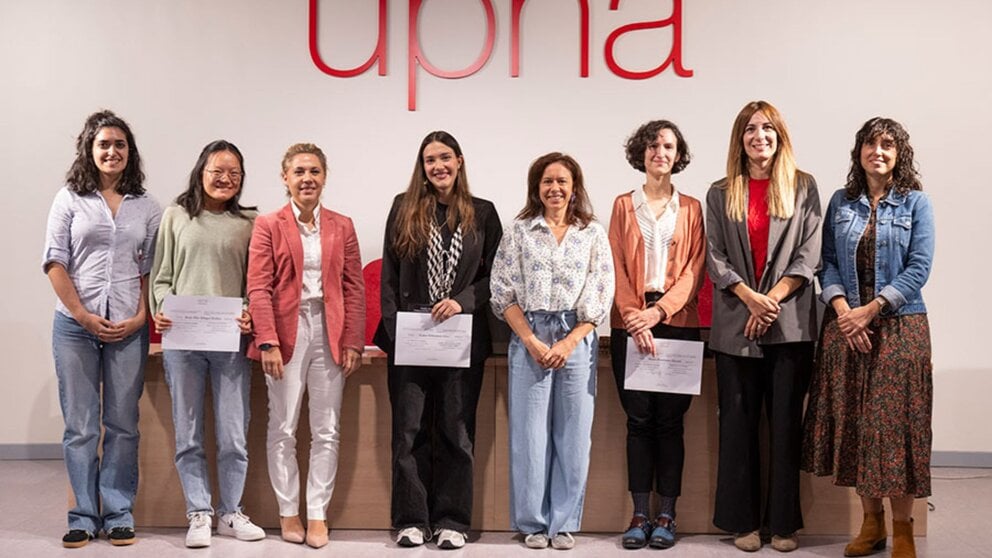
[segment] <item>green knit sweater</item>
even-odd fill
[[[165,209],[158,233],[149,291],[151,314],[158,313],[166,294],[202,296],[244,297],[248,250],[254,220],[257,215],[256,211],[244,211],[244,218],[227,213],[215,213],[205,210],[193,220],[182,207],[174,205]]]

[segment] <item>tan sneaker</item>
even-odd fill
[[[771,545],[774,549],[780,552],[790,552],[798,548],[798,537],[796,533],[794,533],[785,536],[773,535]]]
[[[737,548],[743,551],[750,552],[754,552],[759,551],[762,545],[759,530],[748,532],[735,534],[734,543]]]

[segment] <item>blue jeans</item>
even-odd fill
[[[583,339],[571,354],[561,370],[542,369],[533,359],[519,338],[513,334],[508,348],[509,382],[510,519],[512,529],[525,534],[544,532],[553,537],[559,532],[572,532],[580,529],[590,455],[591,433],[595,399],[598,337],[594,330]],[[565,337],[577,324],[575,311],[560,312],[527,312],[526,316],[535,335],[549,346]]]
[[[133,507],[138,481],[138,403],[143,389],[144,367],[148,351],[148,334],[146,325],[127,338],[115,343],[102,343],[72,318],[56,312],[53,323],[53,355],[59,387],[59,397],[65,423],[63,442],[64,459],[76,504],[68,513],[68,529],[84,529],[95,534],[101,529],[108,531],[116,527],[133,527]],[[101,422],[104,429],[101,460],[98,452],[101,433]]]
[[[247,436],[250,414],[249,396],[250,390],[250,364],[243,350],[239,352],[164,350],[163,357],[166,378],[172,398],[172,408],[176,447],[175,462],[185,496],[187,513],[204,512],[212,514],[210,481],[204,447],[204,402],[207,384],[209,380],[212,395],[217,455],[217,466],[220,495],[218,511],[221,515],[239,511],[246,478],[248,461]]]

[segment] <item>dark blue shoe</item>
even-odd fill
[[[650,537],[649,543],[652,548],[661,549],[665,549],[674,546],[675,542],[676,524],[674,519],[662,513],[657,519]]]
[[[648,543],[648,538],[651,534],[653,526],[646,516],[639,514],[635,514],[632,519],[627,531],[622,535],[622,546],[626,549],[639,549],[645,547]]]

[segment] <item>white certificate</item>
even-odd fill
[[[237,319],[241,316],[243,303],[242,298],[230,297],[196,296],[181,296],[169,295],[164,299],[161,312],[172,321],[172,326],[162,334],[162,348],[166,350],[190,350],[236,352],[241,348],[241,334]]]
[[[472,327],[473,319],[472,314],[457,314],[442,322],[434,322],[430,313],[412,312],[397,312],[394,360],[396,365],[466,368],[470,367]]]
[[[624,388],[629,390],[633,390],[700,395],[704,343],[700,341],[690,341],[666,339],[654,339],[656,355],[644,355],[639,352],[633,339],[628,337]]]

